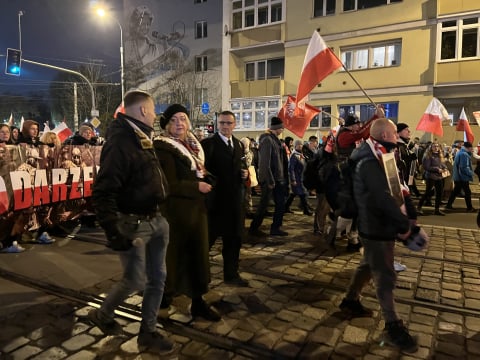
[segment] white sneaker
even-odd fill
[[[54,240],[45,230],[37,239],[37,243],[42,244],[50,244],[55,242],[55,238]]]
[[[14,241],[11,246],[4,248],[0,251],[3,253],[20,253],[26,250],[26,249],[20,246],[17,241]]]
[[[407,269],[406,265],[404,265],[400,263],[395,261],[394,264],[394,270],[397,272],[401,272],[406,270]]]

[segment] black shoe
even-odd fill
[[[266,237],[268,236],[267,233],[264,232],[258,229],[254,230],[250,229],[248,232],[249,236],[256,237]]]
[[[156,331],[152,332],[144,332],[140,330],[137,340],[138,347],[144,347],[150,350],[158,351],[160,353],[164,355],[171,353],[174,349],[174,343],[165,336]]]
[[[453,210],[453,209],[452,205],[448,205],[448,203],[445,207],[445,209],[452,210]]]
[[[385,324],[384,335],[384,341],[389,344],[398,348],[402,351],[409,353],[413,353],[418,350],[418,346],[416,341],[408,332],[404,325],[402,320],[396,320],[398,321],[389,322]]]
[[[226,284],[241,287],[248,287],[249,285],[248,281],[247,281],[238,275],[231,278],[225,278],[224,281]]]
[[[105,335],[119,335],[123,333],[122,327],[116,321],[112,319],[110,320],[106,320],[100,319],[99,314],[99,309],[92,309],[87,315],[88,320],[94,325],[98,327]]]
[[[191,313],[192,317],[196,318],[197,317],[201,317],[206,320],[214,322],[217,322],[221,320],[221,317],[217,310],[214,307],[210,306],[202,299],[203,300],[198,300],[192,301],[191,309]]]
[[[359,251],[363,245],[359,242],[355,244],[351,243],[348,243],[347,246],[347,251],[352,252],[359,252]]]
[[[468,213],[472,213],[477,211],[477,209],[476,209],[472,207],[473,208],[467,208],[466,212]]]
[[[434,215],[445,216],[445,213],[444,212],[439,210],[440,209],[435,209],[434,214]]]
[[[293,211],[289,208],[288,208],[284,210],[284,213],[293,213]]]
[[[162,300],[160,306],[161,309],[165,309],[169,308],[172,302],[172,298],[168,296],[165,296],[165,293],[162,298]]]
[[[348,300],[344,298],[339,306],[342,311],[347,317],[351,319],[351,318],[372,317],[373,313],[370,309],[365,308],[360,302],[359,300]]]
[[[270,231],[270,235],[273,236],[288,236],[288,232],[284,231],[280,229],[271,229]]]

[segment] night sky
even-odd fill
[[[19,49],[19,11],[25,12],[21,19],[21,32],[22,58],[74,70],[82,63],[87,63],[92,59],[101,60],[105,66],[103,74],[112,74],[114,82],[120,82],[120,30],[115,20],[97,17],[91,6],[100,1],[88,0],[0,0],[0,27],[0,97],[6,93],[23,93],[47,91],[50,85],[50,81],[57,75],[58,71],[41,67],[37,65],[22,63],[21,77],[5,75],[5,56],[7,47]],[[112,10],[115,17],[121,19],[121,12],[122,0],[105,0],[108,8]]]

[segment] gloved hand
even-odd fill
[[[403,244],[413,251],[420,251],[424,249],[428,245],[429,239],[428,235],[426,233],[423,229],[418,226],[413,226],[411,230],[411,234],[407,239],[403,240]]]
[[[125,251],[129,250],[132,246],[133,239],[131,239],[125,235],[127,233],[124,231],[122,231],[121,226],[116,222],[112,222],[114,223],[102,224],[105,231],[107,239],[107,243],[106,246],[116,251]]]

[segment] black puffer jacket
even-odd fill
[[[351,159],[359,162],[355,169],[354,178],[354,193],[355,199],[358,209],[358,229],[361,236],[371,240],[392,241],[396,239],[396,235],[408,232],[410,226],[408,218],[401,212],[390,192],[386,176],[382,166],[372,153],[372,151],[367,143],[363,143],[360,147],[354,150],[351,156]],[[369,160],[360,161],[365,158]]]
[[[89,140],[86,139],[78,133],[74,135],[65,140],[63,144],[66,145],[97,145],[97,137],[93,137]]]
[[[103,146],[100,161],[100,169],[93,186],[93,200],[99,223],[105,224],[117,221],[117,212],[129,214],[149,214],[155,211],[160,203],[164,201],[167,195],[167,182],[156,156],[152,145],[145,141],[141,141],[126,119],[135,123],[147,135],[153,130],[141,122],[122,114],[118,114],[116,119],[108,129],[107,140]]]

